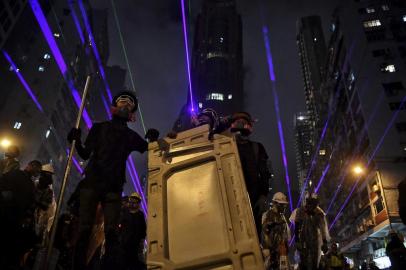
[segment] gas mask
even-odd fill
[[[275,206],[278,212],[279,213],[283,214],[285,211],[287,206],[286,204],[276,203],[276,204]]]
[[[48,174],[42,172],[38,180],[38,188],[40,189],[44,189],[48,187],[48,186],[52,184],[52,176]]]
[[[238,119],[232,123],[231,128],[231,132],[238,132],[244,137],[248,137],[252,132],[252,125],[248,124],[244,119]]]
[[[130,119],[130,115],[131,113],[128,107],[120,107],[122,108],[117,108],[116,115],[121,118],[124,119]]]
[[[134,115],[133,113],[136,109],[136,104],[134,99],[135,98],[128,95],[124,94],[115,98],[112,109],[112,114],[117,117],[124,120],[131,121],[135,121]]]

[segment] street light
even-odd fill
[[[2,139],[0,143],[1,147],[5,148],[6,149],[11,145],[11,141],[6,138],[5,138],[3,139]]]
[[[353,167],[353,170],[354,174],[359,175],[363,174],[364,170],[363,167],[359,166],[361,165],[357,165]]]

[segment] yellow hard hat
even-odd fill
[[[134,192],[130,195],[129,199],[137,199],[141,201],[142,199],[140,195],[138,194],[140,193]]]

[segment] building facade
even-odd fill
[[[204,0],[201,13],[198,16],[195,31],[192,58],[192,85],[195,100],[200,110],[204,108],[212,108],[223,115],[227,115],[237,111],[243,111],[243,75],[242,42],[242,24],[240,15],[237,12],[235,0]]]
[[[41,7],[34,12],[30,4],[25,1],[16,1],[22,9],[17,12],[19,17],[12,18],[13,25],[8,28],[7,36],[2,34],[2,38],[6,37],[2,42],[0,60],[1,83],[3,91],[0,101],[0,139],[6,138],[21,148],[20,162],[23,167],[31,160],[37,159],[44,163],[52,163],[56,171],[54,188],[58,191],[64,173],[69,145],[66,140],[66,136],[70,129],[74,126],[78,111],[77,97],[75,98],[74,89],[80,97],[84,86],[87,74],[97,74],[98,70],[97,62],[91,50],[91,45],[86,38],[84,20],[77,4],[73,5],[71,1],[33,1]],[[110,103],[104,91],[101,79],[95,77],[86,102],[86,109],[91,120],[99,121],[107,119],[110,108]],[[107,62],[108,52],[107,13],[103,11],[92,10],[88,3],[85,2],[87,17],[92,18],[91,25],[95,33],[95,40],[100,50],[100,55],[103,65]],[[72,171],[72,178],[68,187],[71,191],[82,176],[83,164],[80,159],[76,157]],[[113,68],[107,72],[110,81],[115,81],[116,88],[120,79],[124,85],[124,78],[117,75],[117,68]],[[41,28],[36,17],[41,12],[45,18]],[[52,35],[44,35],[42,27],[48,27]],[[83,137],[87,132],[86,123],[82,122]],[[3,1],[5,5],[15,1]],[[98,16],[92,16],[92,12],[96,12]],[[50,40],[54,40],[54,45],[50,45]],[[65,74],[61,72],[66,69]]]
[[[328,157],[321,166],[326,173],[317,182],[318,191],[322,208],[326,211],[334,240],[339,242],[342,250],[358,264],[365,260],[373,260],[383,268],[388,260],[383,251],[385,244],[385,238],[391,228],[405,234],[405,228],[399,218],[397,203],[398,194],[397,185],[406,175],[406,128],[405,94],[406,90],[406,63],[405,59],[406,31],[406,3],[402,1],[364,1],[345,0],[334,13],[331,28],[331,37],[328,44],[327,68],[321,83],[321,91],[328,94],[328,112],[331,116],[323,145],[324,154]]]
[[[17,0],[13,1],[1,0],[0,3],[0,48],[3,46],[19,18],[27,3],[27,0]]]
[[[294,115],[294,121],[295,145],[296,159],[297,177],[299,185],[299,190],[301,190],[306,179],[307,173],[310,166],[311,158],[311,153],[313,153],[313,137],[312,139],[313,129],[312,120],[307,112],[300,112]]]
[[[326,47],[321,20],[320,16],[308,16],[300,19],[297,23],[297,43],[302,70],[304,85],[306,108],[312,121],[316,122],[320,121],[325,111],[324,104],[326,104],[325,95],[320,92],[320,87],[325,71],[326,55]]]
[[[308,16],[299,19],[297,22],[297,35],[296,39],[302,71],[306,106],[306,113],[298,113],[295,117],[295,135],[298,181],[301,190],[311,191],[315,182],[320,178],[323,173],[323,166],[325,163],[325,146],[317,144],[325,131],[325,122],[328,117],[328,96],[323,90],[321,86],[326,70],[326,65],[327,50],[320,16]],[[303,203],[303,192],[301,192],[301,200]]]

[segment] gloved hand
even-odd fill
[[[77,143],[79,143],[81,142],[81,130],[80,128],[76,129],[77,128],[72,128],[68,134],[67,139],[69,143],[72,143],[74,139]]]
[[[172,139],[176,139],[177,137],[177,132],[175,131],[170,131],[167,135],[168,138]]]
[[[148,129],[145,135],[145,139],[149,141],[147,142],[153,142],[157,141],[157,140],[159,137],[159,131],[155,129]]]
[[[325,255],[328,251],[328,247],[327,242],[326,240],[323,240],[323,245],[322,243],[321,249]]]

